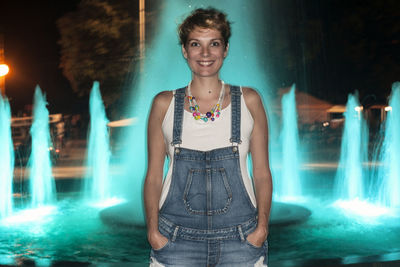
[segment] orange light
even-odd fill
[[[355,111],[360,112],[363,110],[363,106],[357,106],[356,108],[355,106]]]
[[[7,75],[9,71],[9,69],[8,65],[4,64],[0,64],[0,77],[3,76]]]

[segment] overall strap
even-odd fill
[[[241,142],[240,136],[241,136],[240,130],[241,128],[241,92],[240,87],[236,86],[231,86],[230,95],[231,93],[231,117],[232,115],[231,122],[231,137],[230,142],[240,144]]]
[[[173,139],[171,143],[171,145],[175,145],[183,143],[182,142],[182,137],[181,139],[182,132],[183,114],[184,116],[183,110],[184,112],[184,100],[186,87],[182,87],[184,88],[177,89],[175,92],[174,96],[175,100],[174,105],[174,111],[173,132]]]

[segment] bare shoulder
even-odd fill
[[[257,109],[258,111],[261,107],[263,110],[263,106],[261,98],[259,94],[255,89],[248,87],[242,87],[243,96],[245,101],[246,105],[250,111],[253,116],[257,113]]]
[[[158,107],[161,108],[166,106],[168,108],[170,102],[173,96],[173,92],[171,91],[162,91],[155,96],[153,101],[153,105]]]
[[[150,120],[156,119],[161,122],[163,119],[168,109],[170,103],[172,99],[173,95],[172,91],[162,91],[155,96],[153,100],[152,109],[150,115]]]

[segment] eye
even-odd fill
[[[221,44],[221,42],[219,41],[215,41],[211,43],[211,46],[220,46]]]
[[[195,42],[191,42],[189,45],[192,47],[197,47],[201,45],[199,43],[194,41]]]

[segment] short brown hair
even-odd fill
[[[231,35],[230,23],[227,19],[226,14],[214,8],[210,8],[204,9],[200,8],[195,10],[179,25],[178,30],[180,42],[182,45],[186,45],[188,37],[190,33],[195,27],[208,28],[218,30],[222,35],[225,47],[229,43],[229,39]]]

